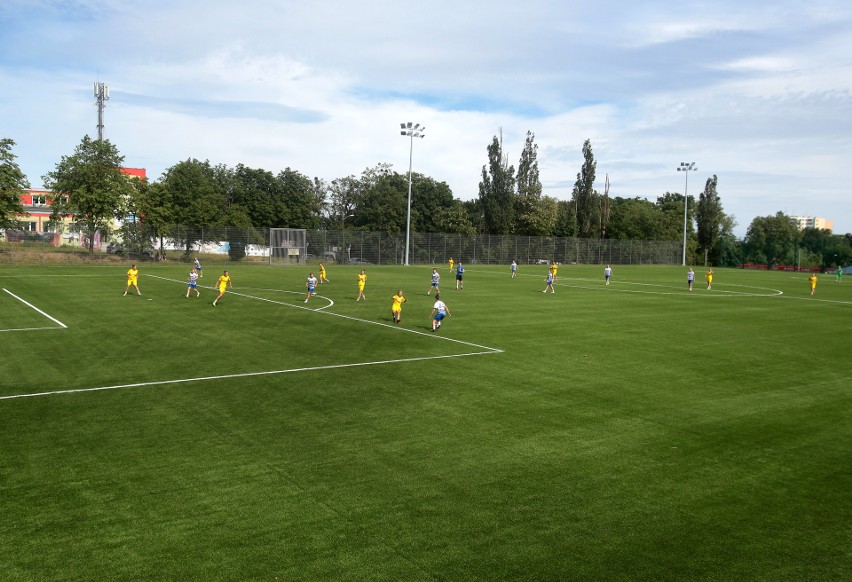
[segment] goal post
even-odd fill
[[[269,265],[304,264],[307,260],[307,231],[303,229],[279,228],[270,228],[270,244]]]

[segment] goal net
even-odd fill
[[[306,229],[277,228],[270,228],[270,265],[303,264],[307,261]]]

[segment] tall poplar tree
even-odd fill
[[[517,192],[519,197],[530,196],[537,198],[541,196],[542,192],[542,185],[540,179],[537,157],[538,146],[535,142],[535,136],[531,131],[527,131],[524,147],[519,163],[517,173]]]
[[[600,230],[598,215],[600,209],[596,199],[597,196],[594,187],[596,164],[589,139],[584,142],[583,149],[584,162],[580,171],[577,176],[572,195],[576,210],[577,226],[577,236],[581,238],[597,238]]]
[[[722,206],[717,191],[717,175],[707,179],[704,191],[699,196],[696,213],[698,247],[703,250],[705,265],[707,265],[710,254],[717,254],[723,216]]]
[[[494,234],[511,234],[514,222],[514,209],[513,200],[514,196],[515,176],[514,167],[509,165],[503,153],[502,140],[495,135],[492,142],[487,148],[489,163],[482,167],[482,179],[479,185],[479,198],[482,204],[483,215],[486,233]]]

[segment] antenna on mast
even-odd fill
[[[109,98],[109,89],[106,83],[94,82],[94,95],[96,99],[98,110],[98,139],[100,142],[103,138],[104,120],[103,121],[104,113],[105,103]]]

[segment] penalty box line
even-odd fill
[[[6,400],[68,394],[126,389],[131,388],[216,380],[224,380],[240,378],[325,370],[411,362],[463,357],[501,353],[499,350],[485,351],[437,356],[428,356],[411,358],[341,364],[268,371],[242,373],[222,375],[144,382],[109,386],[73,389],[0,396],[0,400]]]
[[[48,314],[5,288],[2,290],[11,296],[57,324],[62,328],[68,329],[66,325],[57,319],[53,317]],[[22,329],[20,330],[3,330],[6,331],[25,331]],[[38,329],[57,329],[55,328],[35,328]]]
[[[358,322],[382,327],[394,330],[400,332],[405,332],[435,339],[447,341],[496,353],[503,353],[503,350],[443,336],[439,336],[424,332],[395,326],[383,323],[337,313],[320,310],[302,306],[237,292],[228,290],[228,293],[242,297],[275,304],[291,308],[299,309],[316,313],[323,315],[332,316]],[[185,283],[184,281],[147,274],[147,276],[156,278],[167,281],[179,283]]]

